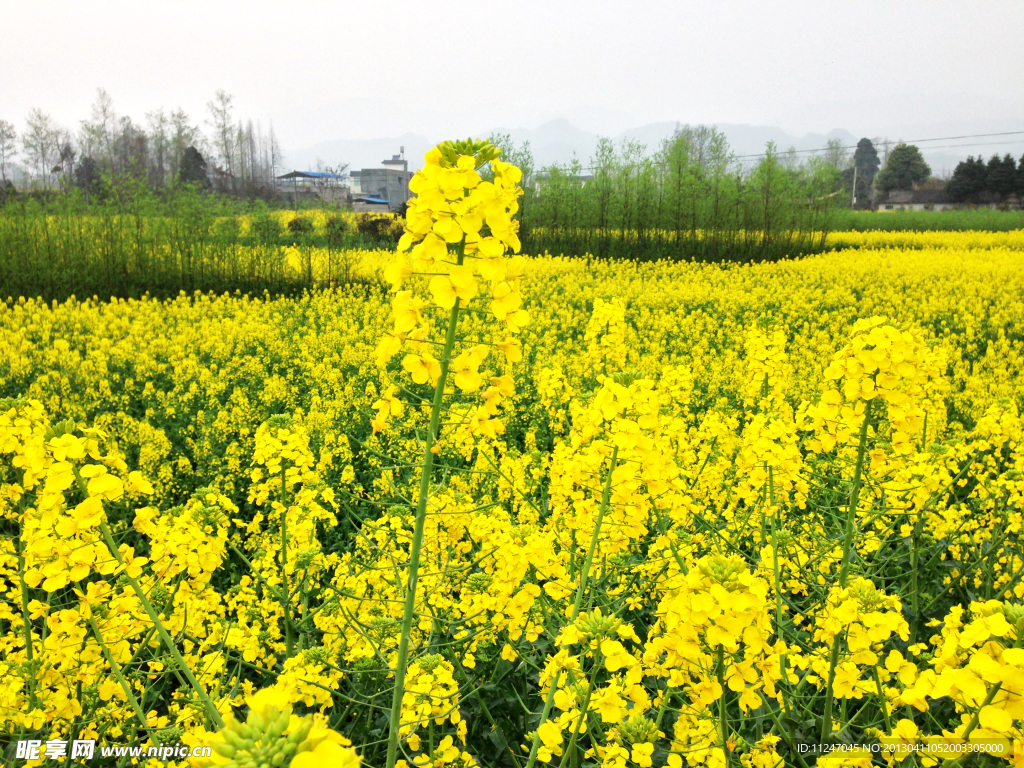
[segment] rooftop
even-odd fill
[[[884,202],[891,204],[941,204],[950,202],[945,189],[930,189],[902,190],[894,190],[890,192]]]
[[[340,179],[344,178],[344,174],[339,174],[326,172],[296,171],[276,177],[279,179],[299,179],[303,178],[314,179]]]

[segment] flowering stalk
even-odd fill
[[[918,579],[919,557],[919,549],[920,539],[926,518],[924,510],[920,510],[912,533],[911,550],[911,604],[912,620],[910,641],[911,645],[917,642],[917,632],[920,616],[920,592]]]
[[[393,768],[397,760],[402,701],[405,690],[404,686],[408,663],[408,648],[415,608],[416,588],[430,482],[434,458],[433,448],[439,426],[446,383],[457,330],[460,307],[460,300],[457,296],[450,312],[444,345],[440,361],[440,372],[434,392],[428,429],[425,441],[421,476],[409,562],[409,569],[395,673],[395,680],[390,718],[387,760],[387,768]],[[462,265],[464,241],[459,246],[457,264]]]
[[[564,752],[558,768],[564,768],[571,754],[573,757],[574,765],[578,765],[577,741],[587,716],[592,695],[595,688],[598,674],[603,667],[603,655],[599,651],[596,655],[594,667],[592,671],[584,698],[580,705],[580,713],[574,724],[572,733],[567,748]]]
[[[869,402],[864,414],[858,442],[857,457],[847,513],[843,547],[843,555],[839,575],[839,587],[845,589],[847,585],[850,560],[855,530],[855,517],[858,503],[863,467],[866,453],[867,435],[871,410]],[[837,665],[839,657],[841,640],[838,635],[834,638],[831,651],[820,740],[824,743],[831,732],[833,692]]]
[[[34,647],[32,640],[32,628],[30,617],[28,594],[28,586],[25,580],[25,566],[23,533],[16,538],[18,557],[19,579],[22,606],[23,626],[25,635],[26,653],[26,658],[29,665],[33,665]],[[35,689],[35,677],[31,676],[29,680],[29,708],[34,710],[37,700]]]
[[[390,768],[397,762],[405,682],[409,665],[409,647],[416,608],[416,592],[435,452],[439,450],[438,434],[450,370],[455,387],[465,393],[478,391],[484,382],[479,368],[491,352],[488,345],[477,344],[453,358],[460,311],[478,295],[477,272],[491,284],[490,313],[513,333],[528,321],[528,313],[520,309],[519,281],[523,265],[504,260],[507,249],[519,252],[518,224],[511,219],[518,209],[520,170],[497,159],[501,151],[488,141],[443,142],[425,155],[426,164],[409,183],[416,196],[409,202],[405,231],[398,244],[395,260],[384,270],[384,278],[392,284],[394,329],[383,338],[375,351],[381,368],[405,346],[414,350],[403,358],[402,366],[416,384],[433,383],[433,396],[422,462],[395,671],[386,764]],[[494,418],[501,399],[515,394],[511,376],[491,377],[490,386],[481,396],[482,404],[474,408],[457,429],[468,435],[504,432],[504,426]],[[430,342],[431,328],[422,311],[432,304],[450,311],[439,361],[422,347]],[[393,384],[372,407],[379,412],[370,423],[375,434],[383,429],[389,417],[403,414],[404,407]],[[522,359],[519,342],[508,337],[492,345],[503,352],[508,364]],[[399,290],[402,283],[429,276],[430,303],[411,290]],[[489,162],[494,173],[494,182],[484,182],[478,171]],[[463,262],[468,255],[474,260],[470,265]]]
[[[136,594],[145,611],[154,624],[164,644],[168,649],[180,669],[206,707],[209,719],[220,728],[224,728],[224,721],[208,694],[178,650],[174,641],[160,619],[159,614],[151,604],[137,579],[129,574],[126,568],[125,577]],[[108,548],[120,566],[125,566],[124,560],[112,537],[106,522],[101,522],[100,531]]]
[[[146,717],[129,684],[123,675],[122,671],[107,646],[93,616],[89,615],[88,621],[101,649],[137,718],[149,737],[153,745],[158,745],[158,742],[148,725]]]
[[[589,575],[597,545],[604,516],[609,506],[612,484],[612,478],[616,465],[619,448],[616,446],[613,451],[609,470],[605,483],[592,537],[580,576],[580,580],[573,606],[570,623],[574,622],[578,616],[582,605]],[[560,668],[552,680],[543,711],[538,725],[545,723],[550,715],[561,674]],[[529,756],[525,768],[531,768],[536,760],[541,741],[538,730],[534,735]]]
[[[287,492],[285,468],[282,462],[281,471],[281,501],[282,509],[280,517],[281,535],[281,561],[280,570],[283,590],[281,596],[281,602],[286,642],[286,650],[288,659],[293,656],[293,640],[292,625],[290,617],[290,594],[287,567],[288,538],[287,529]]]
[[[718,702],[720,737],[723,758],[726,768],[730,767],[730,752],[728,742],[729,733],[727,715],[725,670],[724,649],[721,644],[717,646],[716,657],[716,674],[721,691]]]

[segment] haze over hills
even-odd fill
[[[618,132],[589,130],[579,127],[569,117],[605,128],[621,125],[629,116],[607,111],[567,110],[534,128],[510,128],[499,126],[477,135],[508,134],[517,147],[529,140],[536,168],[578,159],[587,167],[601,135],[610,137],[617,145],[626,140],[640,142],[653,154],[679,123],[666,121],[626,128]],[[335,166],[348,162],[350,170],[377,167],[403,147],[412,171],[421,166],[423,154],[442,139],[407,131],[401,135],[367,139],[346,139],[324,142],[302,149],[286,151],[287,167],[303,170],[316,170],[317,166]],[[839,127],[824,134],[812,132],[796,135],[776,126],[718,123],[714,126],[724,133],[732,150],[737,156],[762,154],[768,142],[773,142],[779,151],[821,149],[833,138],[848,147],[854,146],[861,136]],[[919,145],[925,158],[936,175],[948,175],[965,156],[1009,152],[1017,158],[1024,149],[1024,135],[1015,136],[923,142]],[[891,145],[900,140],[916,140],[1021,130],[1024,126],[1021,120],[1009,116],[1000,118],[898,124],[886,137]],[[867,136],[878,140],[878,134]]]
[[[320,166],[335,166],[348,161],[350,169],[378,167],[381,161],[389,158],[403,146],[412,170],[422,165],[422,156],[438,142],[412,132],[398,136],[372,139],[349,139],[324,142],[308,148],[286,152],[286,165],[303,170],[316,170],[319,160]],[[497,127],[481,135],[508,134],[517,147],[529,141],[536,167],[571,161],[575,157],[586,165],[593,154],[599,139],[598,133],[579,128],[567,119],[561,117],[549,121],[534,129]],[[837,139],[846,144],[855,144],[858,138],[846,131],[837,130],[824,134],[810,133],[800,137],[791,135],[776,127],[718,124],[717,128],[725,134],[733,151],[738,155],[757,154],[763,152],[768,141],[773,141],[779,149],[819,149],[830,139]],[[677,126],[677,122],[658,122],[631,128],[609,136],[617,144],[629,139],[645,145],[649,152],[657,151],[664,139],[670,136]]]

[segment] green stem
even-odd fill
[[[182,657],[169,633],[159,617],[159,613],[153,607],[137,579],[129,575],[126,568],[124,575],[137,596],[144,609],[156,628],[164,644],[191,685],[205,706],[210,720],[220,728],[224,728],[224,721],[205,689],[195,676],[189,666]],[[101,533],[112,555],[120,565],[124,566],[124,560],[112,537],[106,522],[101,522],[100,527]]]
[[[774,496],[773,469],[768,467],[771,502],[771,506],[773,510],[772,523],[773,574],[775,594],[776,631],[777,640],[784,641],[783,632],[781,578],[779,561],[780,557],[778,541],[778,511],[775,507]],[[782,696],[782,704],[784,712],[789,715],[789,708],[785,692],[788,683],[787,674],[787,654],[780,654],[780,683],[779,690]]]
[[[966,743],[974,729],[978,726],[980,718],[980,712],[985,707],[991,704],[995,697],[1002,688],[1003,682],[999,681],[988,692],[985,698],[972,717],[962,737],[963,741]],[[1024,642],[1024,619],[1017,621],[1016,630],[1016,639],[1012,648],[1019,648]],[[967,754],[957,759],[956,765],[961,765]]]
[[[726,685],[724,677],[725,673],[724,652],[723,646],[719,645],[717,649],[717,662],[716,666],[717,678],[721,689],[721,693],[719,699],[719,720],[721,747],[723,755],[724,765],[728,768],[731,762],[730,757],[730,751],[728,747],[728,729],[726,699]]]
[[[846,588],[856,525],[856,514],[864,462],[866,453],[867,438],[871,409],[870,401],[865,409],[859,437],[857,457],[847,513],[844,537],[842,561],[839,574],[839,588]],[[832,720],[833,692],[836,668],[839,656],[841,639],[837,633],[832,647],[828,674],[820,739],[820,743],[825,744],[831,732]]]
[[[148,726],[145,715],[130,686],[104,640],[95,619],[90,615],[88,620],[99,645],[110,666],[128,701],[153,745],[159,744],[154,734]]]
[[[856,514],[866,453],[867,437],[871,411],[870,401],[866,408],[859,438],[857,457],[848,508],[844,538],[843,551],[843,557],[839,577],[840,588],[845,588],[847,584],[852,549],[855,535],[856,523]]]
[[[760,518],[760,546],[763,547],[766,545],[766,512],[770,511],[773,504],[769,499],[771,492],[767,485],[762,488],[762,512]],[[763,466],[770,479],[771,468],[766,460]]]
[[[872,667],[872,672],[881,705],[887,733],[892,734],[892,729],[887,701],[884,694],[882,685],[878,671],[877,665]]]
[[[440,374],[434,391],[429,424],[424,447],[422,470],[410,555],[408,577],[395,673],[395,680],[390,718],[386,768],[394,768],[398,754],[401,705],[408,662],[409,641],[415,612],[416,589],[430,483],[434,460],[433,450],[439,427],[447,376],[454,347],[460,307],[460,301],[458,297],[450,312],[445,342],[440,362]],[[464,241],[459,245],[457,263],[462,265],[464,250]]]
[[[518,760],[510,745],[507,741],[503,729],[495,720],[487,706],[484,695],[480,693],[476,693],[476,701],[480,704],[482,712],[490,724],[493,730],[497,731],[501,736],[507,752],[516,768],[521,768]],[[471,681],[463,666],[457,655],[453,653],[451,658],[458,670],[467,688],[471,687]]]
[[[670,687],[666,687],[663,696],[661,704],[659,707],[658,714],[655,723],[658,728],[660,728],[664,715],[667,710],[669,704],[669,700],[672,694],[674,689]]]
[[[617,461],[618,447],[613,450],[611,463],[602,494],[602,499],[588,551],[580,576],[580,580],[571,616],[570,623],[575,621],[581,608],[587,584],[589,573],[598,542],[604,515],[609,505],[612,485],[612,477]],[[553,701],[561,675],[561,669],[555,672],[548,694],[538,727],[548,719],[553,705]],[[531,768],[536,760],[540,745],[540,736],[536,731],[532,741],[531,750],[525,768]]]
[[[281,499],[282,509],[280,517],[281,535],[281,566],[280,570],[283,590],[280,601],[282,608],[286,645],[286,653],[288,658],[293,657],[293,636],[289,608],[290,593],[287,571],[287,548],[288,544],[287,527],[287,494],[285,469],[282,463],[281,474]]]
[[[919,589],[919,542],[925,518],[925,509],[921,509],[918,513],[918,518],[913,529],[911,547],[911,601],[912,621],[909,640],[911,645],[917,642],[918,627],[920,623],[920,610],[921,612]]]
[[[35,690],[35,683],[36,671],[34,665],[34,647],[32,639],[32,627],[28,605],[28,587],[24,578],[24,560],[22,536],[17,537],[19,578],[23,619],[23,626],[25,637],[27,666],[31,671],[27,678],[29,693],[29,707],[30,711],[35,709],[37,701]]]
[[[613,474],[617,464],[618,447],[614,447],[610,462],[610,466],[603,490],[602,497],[594,529],[580,576],[580,582],[575,599],[570,622],[574,622],[580,611],[588,584],[589,574],[599,539],[603,518],[610,504]]]
[[[962,737],[963,742],[967,743],[972,732],[979,725],[980,714],[981,710],[990,705],[993,700],[1002,687],[1002,680],[994,685],[989,690],[986,697],[977,709],[970,721]],[[962,757],[957,760],[956,765],[962,764]]]
[[[559,764],[559,768],[565,768],[566,762],[570,755],[575,755],[577,749],[576,745],[579,733],[588,714],[589,707],[589,703],[596,685],[596,679],[599,672],[603,665],[603,655],[601,663],[596,661],[589,680],[586,694],[580,708],[580,713],[574,725],[568,746]]]

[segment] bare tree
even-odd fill
[[[113,137],[112,145],[113,153],[113,166],[117,172],[130,174],[136,176],[143,175],[147,172],[149,149],[149,140],[146,132],[132,121],[130,117],[125,116],[119,119],[116,132]]]
[[[29,115],[27,131],[19,135],[11,124],[0,121],[0,179],[7,179],[8,166],[17,149],[21,149],[32,179],[46,188],[52,187],[56,173],[65,181],[74,175],[76,167],[88,159],[91,172],[119,176],[127,173],[146,180],[153,188],[161,188],[179,177],[188,148],[215,159],[213,176],[221,188],[234,192],[258,193],[273,186],[282,161],[282,153],[272,126],[266,135],[257,121],[234,119],[234,97],[220,89],[207,105],[208,114],[205,122],[212,129],[207,137],[181,108],[169,113],[162,108],[146,114],[146,124],[135,123],[129,116],[117,116],[110,93],[99,88],[88,119],[80,121],[74,137],[54,124],[53,119],[36,109]]]
[[[312,183],[316,190],[323,206],[338,202],[344,182],[349,164],[340,162],[333,166],[327,165],[318,157],[316,164],[316,172],[328,175],[313,178]]]
[[[276,190],[276,186],[277,171],[281,168],[283,161],[283,155],[280,147],[277,141],[272,124],[269,127],[268,145],[269,157],[269,168],[272,187]]]
[[[800,159],[797,153],[795,146],[791,146],[786,150],[777,153],[778,160],[782,167],[792,171],[797,169],[800,165]]]
[[[77,155],[70,132],[65,129],[57,129],[55,137],[57,161],[50,172],[58,174],[58,181],[63,186],[67,186],[72,182]]]
[[[171,132],[170,137],[168,178],[177,178],[180,172],[182,161],[189,147],[195,147],[199,149],[204,149],[204,142],[199,128],[191,124],[187,115],[181,108],[170,114]]]
[[[841,171],[851,166],[852,162],[852,157],[839,139],[829,139],[823,154],[823,160],[829,165]]]
[[[80,156],[88,157],[97,162],[105,156],[105,141],[101,128],[88,120],[82,120],[79,125],[77,140]]]
[[[30,168],[45,190],[49,188],[54,165],[59,158],[59,147],[60,133],[51,116],[34,107],[27,117],[27,131],[22,137],[22,146]]]
[[[207,103],[207,108],[210,116],[207,122],[213,129],[213,142],[223,164],[223,169],[232,181],[235,176],[235,158],[236,128],[232,120],[233,102],[233,96],[226,93],[222,88],[216,92],[214,100]]]
[[[88,154],[96,159],[110,172],[116,172],[122,170],[116,166],[115,149],[115,142],[119,126],[119,121],[109,93],[104,88],[98,88],[96,99],[92,104],[90,120],[82,122],[82,131],[88,138],[91,144]],[[86,154],[86,148],[82,146],[83,154]]]
[[[16,143],[17,133],[14,125],[6,120],[0,120],[0,181],[7,182],[6,170],[8,165],[17,151]]]
[[[235,165],[240,182],[245,186],[250,186],[255,175],[250,150],[250,146],[253,140],[251,120],[246,128],[241,121],[238,121],[235,143],[236,153],[236,161]]]
[[[147,113],[147,122],[149,126],[150,154],[150,167],[149,171],[150,183],[155,187],[159,188],[165,186],[168,175],[168,166],[170,150],[170,121],[163,109],[162,107],[154,112]]]

